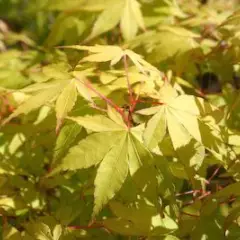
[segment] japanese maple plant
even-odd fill
[[[174,240],[183,239],[236,239],[240,238],[239,223],[240,210],[239,155],[240,138],[239,131],[239,97],[238,93],[239,53],[239,11],[226,11],[222,5],[216,5],[215,18],[211,19],[209,9],[214,9],[213,5],[201,6],[199,1],[139,1],[135,0],[93,1],[76,1],[67,6],[64,2],[29,3],[25,13],[39,28],[35,35],[28,32],[31,27],[26,24],[26,32],[19,33],[8,29],[8,23],[3,20],[0,25],[0,68],[0,82],[1,123],[0,160],[0,197],[1,233],[4,239],[72,240],[77,239],[152,239]],[[40,24],[49,20],[43,15],[33,15],[41,12],[50,14],[54,21],[46,34]],[[213,27],[207,21],[214,22]]]

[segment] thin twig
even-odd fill
[[[126,124],[128,124],[128,118],[126,118],[124,111],[116,104],[110,99],[105,96],[99,92],[93,87],[89,81],[83,81],[77,78],[76,79],[84,85],[93,92],[99,97],[103,100],[108,104],[114,108],[122,117]]]
[[[212,180],[218,173],[221,167],[220,165],[216,170],[215,168],[215,170],[211,176],[208,180],[209,183],[209,185]]]
[[[195,199],[184,204],[183,205],[183,206],[187,206],[192,204],[197,200],[201,200],[208,196],[212,194],[211,191],[207,191],[209,192],[204,192],[206,193],[196,198]]]
[[[187,191],[182,193],[178,193],[174,196],[179,196],[188,195],[201,192],[203,190],[189,190],[191,191]]]
[[[181,212],[182,214],[193,217],[198,218],[201,216],[197,215],[196,215],[184,212]]]

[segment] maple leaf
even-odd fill
[[[85,128],[95,132],[89,135],[75,146],[70,149],[68,154],[64,158],[61,164],[54,169],[51,173],[50,176],[60,171],[81,169],[99,165],[95,181],[95,202],[93,216],[95,216],[110,199],[112,199],[122,186],[129,172],[133,176],[142,165],[151,163],[152,156],[139,139],[139,127],[128,129],[124,123],[120,114],[109,107],[108,112],[109,118],[102,115],[97,115],[81,117],[73,117],[69,118]]]

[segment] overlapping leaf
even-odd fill
[[[52,171],[51,175],[63,170],[75,170],[89,167],[100,164],[97,173],[95,181],[95,200],[94,215],[96,215],[101,209],[119,190],[123,184],[129,172],[132,176],[143,164],[151,163],[152,156],[136,136],[135,137],[137,129],[133,128],[129,130],[126,126],[118,113],[113,111],[114,109],[109,108],[108,113],[110,118],[100,115],[71,118],[74,121],[87,129],[98,133],[93,133],[89,135],[83,140],[82,140],[75,146],[71,148],[69,152],[63,160],[61,164]]]
[[[58,82],[51,87],[46,89],[46,90],[41,91],[35,95],[29,98],[16,109],[4,122],[4,124],[10,121],[11,119],[16,117],[20,115],[21,114],[26,114],[42,106],[56,97],[64,87],[67,83],[67,81],[62,81]]]
[[[145,74],[151,72],[155,72],[159,74],[160,76],[160,71],[156,68],[146,61],[144,60],[142,56],[128,49],[125,50],[117,46],[104,45],[88,46],[72,45],[74,46],[65,46],[61,48],[66,48],[80,50],[86,50],[93,54],[82,59],[81,61],[84,62],[109,62],[110,60],[111,65],[115,65],[117,63],[125,56],[129,57],[134,64],[140,72]]]
[[[111,202],[110,207],[113,212],[117,218],[107,219],[104,221],[104,225],[108,228],[118,233],[125,235],[139,236],[143,235],[160,236],[171,232],[177,229],[177,224],[170,217],[166,215],[162,219],[158,212],[157,214],[157,209],[151,206],[144,205],[136,207],[128,207],[118,202]]]
[[[159,98],[162,103],[159,107],[156,107],[139,111],[139,113],[147,115],[150,114],[154,114],[152,118],[148,121],[144,135],[144,139],[147,146],[152,149],[158,145],[162,140],[166,134],[166,130],[167,128],[175,149],[178,149],[187,145],[190,141],[193,138],[200,143],[204,145],[208,148],[214,150],[214,145],[220,144],[221,140],[216,134],[214,135],[211,131],[207,131],[207,122],[202,121],[201,117],[208,114],[212,112],[216,109],[202,99],[193,96],[187,95],[181,95],[177,96],[176,91],[168,85],[163,87],[162,88],[159,95]],[[209,139],[210,136],[212,142],[208,142],[202,139],[203,134],[207,134]]]
[[[143,17],[140,8],[140,3],[136,0],[116,0],[109,4],[104,10],[98,17],[93,27],[92,31],[90,35],[86,40],[87,41],[101,34],[113,29],[120,21],[120,26],[124,39],[129,40],[136,36],[139,27],[145,29]]]
[[[125,0],[125,4],[123,12],[120,23],[121,32],[122,32],[124,39],[128,40],[133,39],[136,35],[139,27],[143,29],[145,29],[143,17],[140,8],[140,4],[135,0]]]
[[[67,86],[63,89],[56,102],[56,110],[57,124],[57,128],[59,127],[63,120],[72,109],[74,106],[77,99],[77,93],[75,83],[75,79],[71,80]]]

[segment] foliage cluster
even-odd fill
[[[240,13],[238,1],[211,0],[207,1],[188,0],[0,0],[0,119],[1,123],[0,142],[0,194],[1,233],[4,240],[55,240],[96,239],[167,240],[240,239],[240,99],[239,95],[240,79]]]

